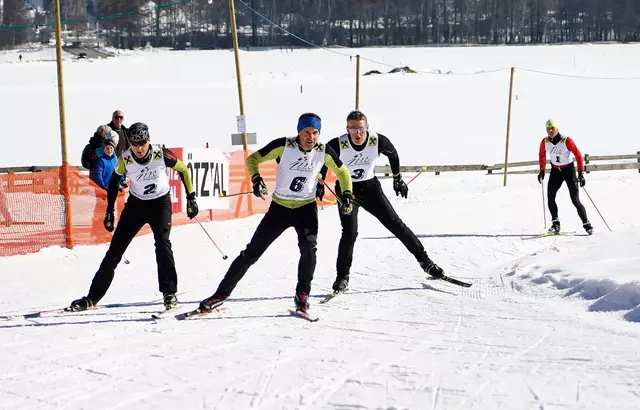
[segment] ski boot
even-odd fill
[[[553,234],[559,234],[561,229],[559,219],[553,219],[552,221],[552,225],[549,229],[549,232]]]
[[[332,287],[334,292],[343,292],[343,293],[347,290],[349,282],[349,278],[347,276],[346,278],[336,279],[336,281],[334,282]]]
[[[73,312],[85,311],[86,310],[90,308],[94,307],[94,303],[87,297],[85,296],[81,298],[73,301],[72,301],[69,308],[68,309]]]
[[[217,292],[208,298],[201,301],[199,307],[201,311],[206,312],[210,312],[216,308],[222,305],[229,295],[224,295]]]
[[[177,305],[178,301],[175,293],[172,293],[167,292],[163,293],[163,301],[165,309],[168,310],[175,308]]]
[[[583,224],[583,228],[584,228],[588,235],[592,235],[593,233],[593,228],[589,221]]]
[[[296,306],[296,310],[301,311],[306,313],[309,308],[309,304],[308,300],[309,298],[309,294],[305,292],[296,292],[296,294],[294,298],[294,302]]]
[[[445,272],[428,257],[425,257],[427,258],[420,262],[420,265],[423,270],[428,274],[434,278],[438,279],[443,277]]]

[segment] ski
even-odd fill
[[[224,311],[227,309],[224,307],[217,307],[213,309],[213,310],[209,312],[202,310],[198,307],[196,309],[189,311],[177,314],[172,317],[176,320],[184,320],[195,319],[200,317],[204,317],[210,315],[214,313],[219,313]]]
[[[45,310],[24,314],[11,314],[3,316],[0,316],[1,319],[10,320],[21,320],[42,318],[51,317],[67,313],[80,313],[85,311],[80,311],[76,312],[72,311],[69,307],[64,307],[66,308],[61,308]],[[93,307],[86,310],[94,310],[98,309],[98,307]]]
[[[169,317],[173,314],[174,314],[177,309],[177,307],[172,308],[166,309],[160,312],[152,314],[151,317],[152,319],[157,320],[164,319]]]
[[[320,301],[319,303],[322,304],[326,303],[339,296],[344,295],[345,292],[343,291],[334,291],[334,292],[330,294]]]
[[[291,308],[290,307],[289,312],[292,316],[294,316],[306,320],[310,322],[315,322],[319,321],[319,318],[308,313],[303,311]]]
[[[533,239],[546,237],[559,236],[571,236],[576,234],[577,233],[572,231],[570,232],[546,232],[539,235],[533,236],[532,240]]]
[[[467,282],[444,275],[441,277],[429,277],[426,279],[431,280],[440,280],[444,281],[463,287],[467,288],[472,286],[472,283]]]
[[[472,284],[467,282],[462,281],[445,275],[441,276],[443,277],[437,278],[437,279],[445,281],[459,286],[467,288],[472,286]]]

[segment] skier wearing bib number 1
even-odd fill
[[[187,216],[192,219],[197,216],[198,210],[190,174],[186,166],[169,150],[158,145],[151,145],[148,127],[142,123],[135,123],[129,128],[128,139],[131,147],[123,152],[119,158],[109,182],[108,191],[108,203],[104,224],[106,231],[114,232],[114,206],[122,176],[126,173],[130,179],[129,197],[121,214],[108,250],[93,280],[87,296],[73,301],[68,309],[72,311],[83,311],[96,305],[106,293],[114,277],[114,272],[124,253],[134,237],[145,224],[149,224],[154,235],[158,275],[159,289],[163,294],[164,305],[167,310],[176,307],[177,277],[173,253],[169,238],[171,229],[172,206],[167,168],[172,168],[179,173],[187,193]]]
[[[296,290],[294,302],[298,311],[306,312],[309,308],[309,295],[316,264],[316,243],[318,231],[318,215],[316,201],[316,187],[321,169],[325,165],[334,171],[344,188],[339,208],[342,213],[350,213],[352,208],[351,179],[348,170],[333,149],[318,142],[321,129],[321,118],[315,114],[308,113],[300,115],[297,126],[298,136],[290,138],[286,137],[275,139],[246,159],[246,165],[253,184],[253,192],[255,196],[265,199],[268,190],[259,172],[259,163],[275,159],[278,163],[275,189],[270,206],[257,228],[248,245],[231,264],[226,274],[214,294],[200,303],[199,309],[203,312],[209,312],[223,304],[247,271],[285,230],[292,226],[296,230],[300,255]]]
[[[541,185],[545,176],[546,153],[550,153],[551,170],[548,185],[548,205],[552,218],[552,225],[548,232],[560,233],[560,222],[558,218],[558,208],[555,200],[556,194],[563,182],[566,182],[572,202],[576,208],[585,230],[589,235],[593,234],[593,228],[587,217],[586,211],[579,198],[579,186],[584,187],[586,182],[584,178],[584,164],[582,155],[573,141],[570,137],[561,135],[558,130],[557,123],[553,120],[548,120],[545,124],[547,135],[541,142],[539,150],[539,163],[540,171],[538,175],[538,180]],[[578,170],[577,178],[573,161],[570,157],[572,152],[577,162]]]
[[[337,151],[341,160],[349,169],[353,183],[353,189],[356,200],[353,211],[348,215],[340,215],[342,234],[339,244],[336,267],[337,273],[333,288],[335,294],[344,292],[348,287],[354,247],[358,232],[358,209],[361,207],[379,220],[389,231],[395,235],[414,256],[423,270],[434,278],[443,278],[444,271],[429,258],[422,244],[410,228],[405,225],[392,206],[382,190],[381,184],[375,175],[375,163],[380,153],[388,157],[393,176],[393,188],[396,194],[408,198],[408,185],[402,180],[399,157],[395,148],[387,137],[369,130],[366,114],[356,110],[347,115],[347,133],[328,142],[327,146]],[[335,188],[338,195],[343,188],[340,181]],[[319,199],[324,195],[323,186],[318,193]],[[323,169],[321,174],[324,181],[327,170]]]

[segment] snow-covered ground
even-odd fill
[[[586,237],[564,186],[558,195],[561,223],[570,236],[535,238],[544,228],[541,191],[534,175],[511,175],[505,188],[501,176],[478,173],[424,173],[411,183],[408,200],[394,196],[390,179],[381,182],[396,210],[422,241],[431,257],[451,275],[474,283],[467,289],[426,279],[411,255],[374,218],[362,211],[349,294],[325,305],[317,304],[333,284],[340,227],[336,207],[321,209],[317,268],[312,291],[312,310],[321,320],[313,324],[288,316],[295,286],[298,255],[294,231],[287,231],[253,266],[219,314],[191,321],[152,321],[149,315],[160,310],[152,236],[137,237],[125,255],[132,263],[119,265],[112,287],[101,302],[104,308],[79,314],[24,320],[0,320],[0,407],[4,409],[49,408],[134,409],[182,407],[212,409],[264,408],[269,409],[556,409],[635,409],[640,407],[640,258],[639,173],[634,171],[588,173],[586,189],[614,232],[610,233],[582,189],[581,197],[597,233]],[[87,138],[115,107],[122,108],[129,121],[147,120],[155,139],[171,145],[200,145],[209,140],[228,150],[228,134],[235,131],[237,104],[231,52],[145,52],[106,61],[65,65],[69,78],[68,117],[71,152],[79,153]],[[469,77],[390,75],[363,78],[362,108],[370,117],[373,128],[391,137],[405,165],[501,161],[508,80],[503,72]],[[339,134],[353,102],[352,77],[336,78],[335,72],[354,65],[317,51],[282,52],[243,52],[249,131],[258,131],[261,144],[281,134],[291,135],[300,112],[314,110],[323,117],[323,140]],[[513,160],[534,160],[547,117],[554,117],[585,153],[634,153],[638,148],[629,96],[638,82],[566,79],[557,78],[550,89],[532,75],[518,80],[531,98],[530,112],[514,115]],[[579,46],[565,47],[357,50],[415,68],[469,71],[513,65],[571,73],[633,76],[637,66],[624,66],[635,46]],[[35,254],[0,259],[0,317],[60,307],[85,294],[108,245],[64,249],[49,248]],[[38,75],[0,64],[1,111],[11,114],[0,160],[2,166],[58,162],[54,63],[31,63]],[[172,237],[179,275],[181,310],[190,309],[213,292],[231,262],[248,242],[261,216],[204,225],[230,258],[224,262],[198,224],[175,228]],[[604,85],[597,92],[612,93],[606,104],[557,91],[575,81]],[[608,111],[608,117],[594,116],[595,108]],[[434,92],[409,93],[426,86]],[[301,79],[306,79],[302,98],[299,90]],[[32,139],[26,151],[21,140]],[[28,121],[36,127],[18,127]]]

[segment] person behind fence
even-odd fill
[[[107,125],[100,125],[83,149],[81,157],[81,165],[85,168],[89,170],[89,175],[92,180],[95,180],[94,172],[98,161],[98,150],[101,150],[106,142],[105,138],[108,132],[113,130]]]
[[[546,154],[549,153],[551,165],[551,170],[548,185],[548,205],[552,218],[552,225],[549,231],[558,234],[561,230],[556,201],[556,194],[563,182],[566,182],[572,203],[576,208],[585,230],[589,235],[593,234],[593,228],[587,217],[586,210],[579,198],[579,187],[584,187],[586,183],[584,176],[584,164],[582,155],[571,137],[560,135],[556,121],[550,119],[545,124],[547,135],[540,143],[539,152],[539,163],[540,171],[538,175],[538,182],[542,184],[545,176]],[[571,155],[575,156],[578,168],[578,173],[576,178],[576,172]]]
[[[337,273],[333,288],[334,292],[343,292],[348,288],[354,247],[358,233],[358,209],[361,207],[379,220],[389,231],[395,235],[414,256],[423,270],[434,278],[443,277],[444,271],[429,258],[421,242],[411,230],[402,221],[383,192],[381,185],[375,174],[375,163],[379,155],[383,154],[388,157],[393,177],[393,188],[397,196],[408,198],[408,187],[402,178],[398,153],[389,139],[385,136],[369,130],[366,114],[356,110],[349,113],[346,119],[347,133],[328,142],[327,146],[337,151],[341,161],[348,167],[353,183],[353,192],[355,199],[352,213],[339,215],[342,228],[342,233],[338,248],[336,267]],[[318,186],[317,198],[322,199],[324,192],[324,186]],[[335,192],[339,195],[343,188],[339,181],[335,187]],[[326,177],[327,170],[325,167],[321,172],[322,180]]]
[[[246,247],[232,263],[214,294],[200,303],[200,310],[208,312],[224,303],[247,271],[285,230],[292,226],[296,230],[300,254],[297,283],[294,301],[297,310],[307,311],[309,307],[309,295],[316,264],[316,245],[318,230],[318,213],[315,199],[316,187],[320,170],[324,164],[335,172],[344,189],[341,199],[340,211],[344,213],[350,212],[352,203],[351,182],[348,170],[334,150],[318,142],[321,129],[321,118],[313,113],[305,113],[299,117],[297,126],[298,136],[289,138],[285,137],[276,139],[246,158],[246,165],[253,184],[253,194],[263,199],[267,196],[267,187],[259,173],[259,163],[275,159],[278,163],[275,189],[270,206],[257,228],[252,238]]]
[[[149,224],[154,236],[159,288],[163,295],[165,308],[170,309],[176,306],[177,276],[170,238],[172,215],[172,207],[167,167],[173,168],[179,173],[187,193],[187,216],[192,219],[197,216],[198,210],[190,174],[186,166],[169,150],[158,145],[151,145],[148,126],[143,123],[136,123],[131,126],[129,136],[131,147],[119,157],[108,187],[108,203],[104,223],[106,231],[113,232],[115,223],[114,206],[122,176],[125,172],[129,172],[130,182],[129,197],[121,214],[110,245],[94,278],[87,295],[70,303],[70,311],[81,311],[95,306],[105,295],[114,277],[114,271],[131,241],[145,224]]]
[[[104,146],[96,150],[98,161],[93,172],[91,177],[93,181],[106,190],[108,187],[110,178],[112,175],[117,163],[117,158],[115,154],[115,149],[119,141],[119,136],[115,131],[111,130],[106,134]],[[123,175],[120,182],[120,191],[125,184],[125,180]]]
[[[124,119],[124,115],[121,110],[117,110],[113,112],[111,121],[108,125],[119,135],[119,142],[116,148],[116,157],[120,157],[122,153],[130,147],[127,136],[128,132],[127,127],[123,125]]]

